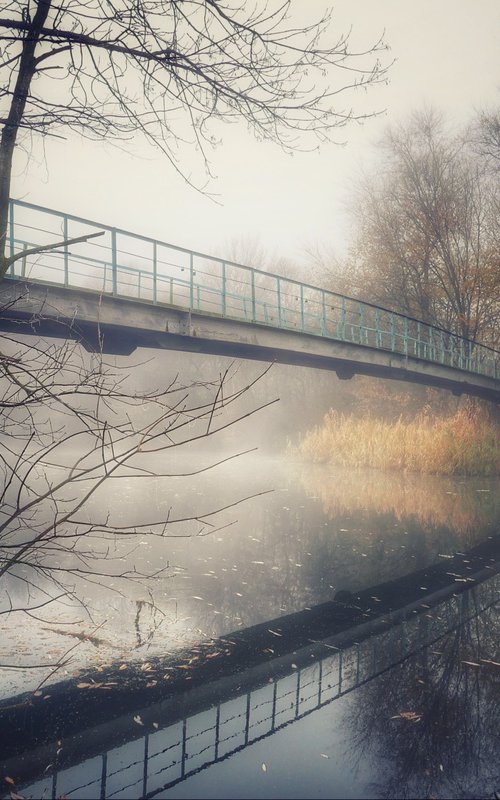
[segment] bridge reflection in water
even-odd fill
[[[262,740],[366,684],[417,653],[426,661],[428,651],[447,635],[474,619],[499,602],[500,575],[493,573],[491,577],[457,594],[460,584],[450,585],[443,600],[436,603],[436,592],[400,610],[388,628],[370,634],[363,625],[321,641],[313,642],[307,647],[239,674],[237,684],[229,679],[220,680],[217,688],[218,702],[211,704],[205,686],[193,688],[178,706],[178,713],[159,704],[150,708],[130,726],[126,742],[113,747],[106,746],[112,723],[85,731],[85,740],[99,754],[65,768],[55,769],[41,780],[17,788],[24,797],[111,798],[152,798],[196,774]],[[498,564],[487,568],[498,570]]]

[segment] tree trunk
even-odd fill
[[[5,275],[9,265],[9,259],[6,253],[8,216],[12,165],[13,156],[19,129],[23,119],[32,79],[36,70],[35,50],[39,40],[41,30],[45,24],[52,0],[37,0],[36,11],[22,44],[22,50],[19,62],[19,68],[8,115],[3,128],[0,140],[0,281]]]

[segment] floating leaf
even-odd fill
[[[265,763],[262,763],[262,767],[261,767],[263,772],[267,772],[267,767]]]
[[[4,779],[4,781],[10,785],[15,785],[15,781],[9,776],[5,776]]]
[[[135,722],[140,725],[143,726],[144,723],[143,723],[141,718],[140,715],[137,715],[133,717],[134,722]]]
[[[406,720],[417,722],[421,719],[422,715],[412,711],[404,711],[390,718],[393,719],[402,718]]]

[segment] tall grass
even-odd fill
[[[399,420],[393,423],[379,420],[369,415],[360,418],[331,411],[325,416],[323,424],[306,433],[297,448],[300,455],[316,463],[324,463],[361,468],[366,467],[424,473],[472,476],[500,475],[500,427],[478,411],[472,413],[468,410],[463,409],[446,418],[432,418],[422,414],[410,421]]]

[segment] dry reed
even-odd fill
[[[306,433],[297,448],[300,455],[315,463],[325,463],[360,468],[397,469],[403,471],[445,475],[486,476],[500,474],[500,439],[498,425],[481,414],[463,410],[444,418],[431,418],[423,414],[410,421],[399,420],[394,423],[379,420],[371,416],[358,417],[341,414],[332,410],[324,417],[323,424]]]

